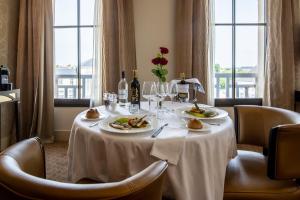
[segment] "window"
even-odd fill
[[[261,87],[263,84],[263,80],[265,56],[266,33],[265,0],[214,0],[214,17],[213,36],[214,40],[213,51],[214,83],[214,90],[215,98],[219,99],[258,98],[262,98]]]
[[[64,102],[79,101],[83,99],[89,99],[91,95],[92,69],[93,57],[93,34],[94,12],[94,8],[95,0],[54,0],[54,44],[55,80],[54,85],[55,91],[54,96],[56,100],[60,99]]]

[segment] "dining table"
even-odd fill
[[[123,107],[119,106],[113,109],[111,107],[101,106],[97,107],[102,117],[99,121],[90,121],[85,119],[86,110],[78,114],[74,120],[70,135],[68,147],[68,178],[70,182],[76,182],[83,178],[87,178],[102,182],[111,182],[120,181],[136,174],[144,169],[152,163],[160,159],[167,160],[169,165],[167,169],[163,187],[163,195],[168,198],[179,200],[222,200],[223,198],[225,175],[228,162],[237,155],[236,136],[232,119],[226,115],[225,111],[205,105],[202,106],[225,113],[221,118],[202,120],[204,127],[203,131],[195,131],[186,127],[187,117],[178,113],[194,104],[165,101],[162,109],[157,110],[153,102],[150,108],[147,102],[141,102],[140,116],[147,115],[149,120],[153,125],[153,129],[146,132],[125,134],[115,131],[110,132],[105,125],[111,119],[120,116],[124,116],[131,115],[128,106]],[[156,130],[164,124],[168,125],[155,137],[151,137]]]

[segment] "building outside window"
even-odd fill
[[[54,84],[55,91],[54,95],[56,100],[61,99],[69,99],[73,101],[84,99],[89,99],[91,95],[92,69],[93,57],[93,35],[94,13],[94,8],[95,0],[54,0],[54,45],[55,79]]]
[[[265,0],[214,0],[213,17],[214,24],[213,29],[213,49],[214,85],[214,92],[215,98],[227,99],[248,98],[262,98],[262,92],[265,56],[266,33]]]

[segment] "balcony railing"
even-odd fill
[[[55,80],[55,86],[56,84],[55,92],[55,96],[56,98],[65,99],[77,99],[78,93],[78,76],[76,75],[56,75]],[[81,98],[88,98],[90,97],[90,93],[91,85],[92,75],[81,75],[81,83],[80,87],[81,93]]]
[[[255,73],[236,73],[235,75],[236,83],[235,87],[236,89],[235,93],[237,98],[242,98],[240,97],[247,98],[254,98],[255,96],[256,90],[257,74]],[[232,74],[230,73],[215,73],[215,97],[218,98],[226,98],[231,97],[232,89]]]
[[[55,92],[55,97],[57,98],[68,99],[77,98],[78,92],[77,75],[57,75],[55,78],[56,87]],[[239,98],[239,97],[250,98],[255,97],[257,77],[257,73],[236,73],[236,97]],[[232,73],[215,73],[215,98],[225,98],[231,96],[232,88],[231,80],[232,78]],[[90,94],[92,75],[81,75],[81,97],[85,98],[89,98]]]

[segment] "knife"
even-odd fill
[[[154,137],[158,136],[158,134],[162,131],[164,127],[168,126],[168,123],[167,123],[162,126],[151,135],[152,138],[156,138]]]

